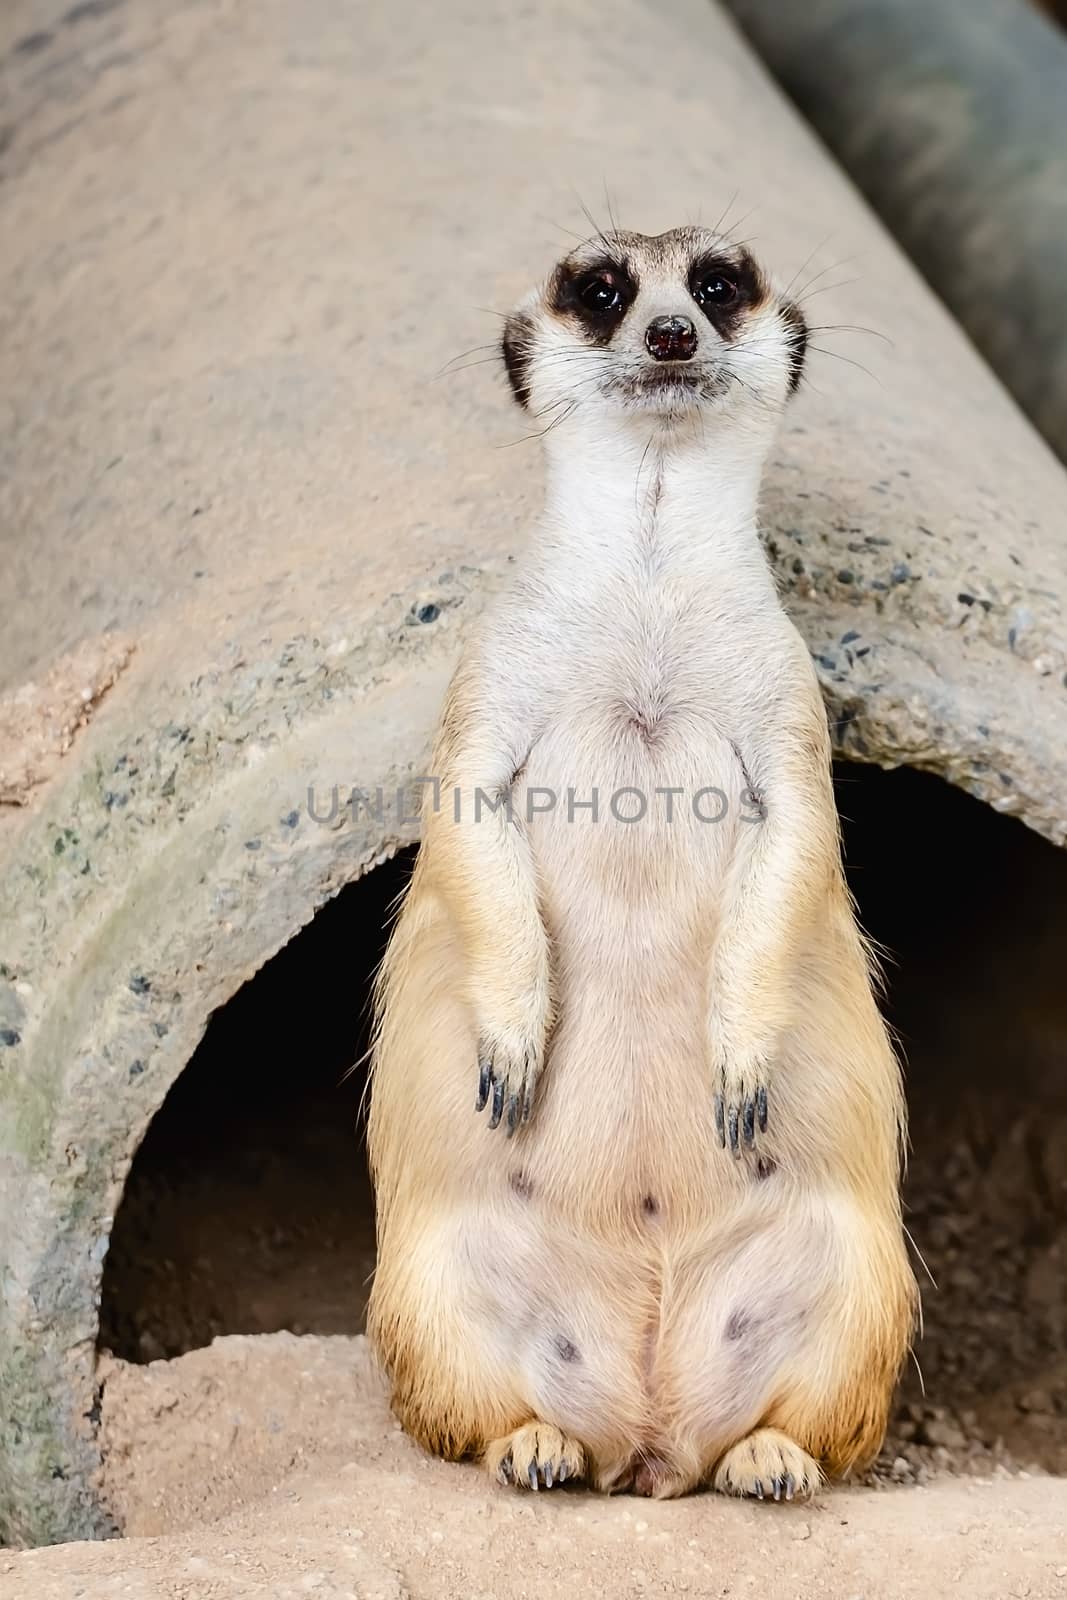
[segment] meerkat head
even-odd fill
[[[527,297],[507,321],[501,345],[507,374],[517,402],[548,426],[580,410],[679,419],[689,414],[746,415],[753,423],[772,422],[801,381],[808,335],[799,307],[778,291],[745,247],[700,227],[684,227],[653,237],[622,231],[600,234],[577,247],[559,263],[544,285]]]

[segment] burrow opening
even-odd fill
[[[349,1334],[361,1331],[375,1258],[373,1208],[365,1150],[363,1104],[371,981],[384,949],[392,909],[410,874],[414,851],[399,854],[341,891],[210,1020],[202,1041],[158,1110],[136,1154],[115,1219],[102,1284],[99,1344],[129,1362],[178,1357],[224,1334],[275,1332]]]
[[[929,775],[842,764],[836,774],[848,872],[865,928],[888,952],[886,1010],[906,1057],[912,1148],[905,1190],[907,1225],[938,1288],[920,1265],[925,1329],[902,1382],[883,1469],[904,1482],[932,1471],[1032,1467],[1067,1473],[1067,851]],[[390,909],[411,871],[409,850],[342,891],[213,1018],[196,1053],[171,1090],[136,1154],[114,1226],[103,1282],[99,1344],[131,1363],[177,1356],[231,1333],[351,1334],[361,1332],[374,1258],[373,1214],[360,1111],[366,1072],[345,1073],[367,1048],[369,985],[384,945]]]

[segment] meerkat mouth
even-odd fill
[[[628,402],[645,403],[658,409],[683,405],[689,406],[720,398],[728,387],[725,376],[718,372],[663,365],[646,368],[612,378],[605,386],[605,393]]]

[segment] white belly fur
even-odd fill
[[[707,714],[667,712],[651,730],[636,726],[624,710],[609,704],[556,720],[534,747],[513,796],[517,816],[526,817],[549,937],[558,1016],[534,1120],[515,1142],[515,1156],[535,1168],[539,1179],[571,1191],[567,1198],[591,1220],[626,1215],[650,1198],[664,1220],[672,1214],[671,1197],[725,1189],[734,1192],[736,1176],[716,1150],[706,1026],[718,912],[728,897],[728,884],[742,873],[757,822],[739,755]],[[589,801],[596,790],[599,814],[567,800]],[[589,1114],[575,1120],[574,1106],[589,1107]]]

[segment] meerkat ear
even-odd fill
[[[781,314],[789,334],[789,349],[788,353],[789,371],[788,395],[792,396],[797,391],[804,371],[808,342],[808,329],[804,316],[794,301],[786,299],[781,302]]]
[[[505,324],[501,346],[505,368],[514,396],[521,407],[525,410],[529,408],[530,394],[528,377],[532,351],[533,328],[529,317],[520,311],[511,315]]]

